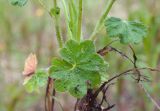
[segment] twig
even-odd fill
[[[128,73],[133,71],[134,72],[136,70],[147,70],[160,72],[160,70],[156,69],[154,69],[145,67],[143,68],[138,68],[134,69],[136,68],[129,69],[117,75],[116,75],[108,80],[109,81],[104,82],[99,89],[96,90],[93,96],[94,99],[97,97],[101,90],[103,90],[103,89],[107,84],[120,77],[128,74]]]
[[[112,51],[116,52],[122,56],[123,57],[124,57],[130,61],[134,66],[134,68],[138,75],[138,78],[136,79],[138,83],[140,81],[141,77],[142,76],[140,71],[136,69],[138,68],[136,64],[137,60],[137,57],[134,50],[130,44],[129,46],[132,51],[133,55],[133,60],[127,56],[127,55],[115,48],[111,46],[110,45],[109,43],[107,46],[106,46],[102,49],[100,49],[97,53],[101,55],[102,56],[103,56]]]
[[[113,47],[111,47],[113,51],[117,52],[122,56],[129,60],[132,64],[133,62],[134,61],[125,54],[117,49]]]
[[[51,97],[56,101],[57,101],[57,102],[60,106],[62,110],[63,111],[64,111],[63,107],[59,100],[54,96]]]
[[[125,54],[117,49],[109,45],[105,46],[102,50],[101,48],[97,53],[101,55],[102,56],[103,56],[112,51],[116,52],[121,55],[121,56],[126,58],[127,59],[132,63],[134,64],[134,61]]]
[[[95,99],[97,97],[101,90],[103,90],[103,89],[106,85],[107,84],[114,80],[115,79],[119,78],[119,77],[128,73],[129,72],[133,71],[133,69],[128,69],[130,70],[127,70],[111,78],[107,81],[102,84],[100,88],[95,91],[93,98]]]
[[[111,109],[116,105],[114,104],[102,110],[105,111],[109,111]]]
[[[150,78],[149,80],[147,76],[141,75],[141,77],[139,81],[144,82],[151,82]],[[130,76],[135,80],[136,80],[138,79],[133,76]],[[130,74],[136,74],[134,73],[127,73]]]
[[[141,75],[140,69],[141,70],[147,70],[160,72],[160,70],[159,69],[147,68],[149,67],[142,68],[138,68],[136,64],[137,60],[137,57],[135,52],[131,45],[129,45],[130,49],[132,50],[133,56],[133,60],[131,59],[126,55],[122,52],[118,50],[117,49],[110,46],[110,44],[106,46],[102,49],[97,52],[99,54],[102,56],[106,55],[109,52],[113,51],[117,52],[122,56],[128,59],[134,66],[134,68],[132,69],[130,69],[119,74],[113,77],[107,81],[102,84],[100,88],[96,90],[94,94],[93,99],[95,99],[101,91],[103,91],[105,86],[115,79],[116,79],[124,75],[129,74],[135,74],[135,71],[138,75],[138,78],[136,79],[137,78],[132,77],[136,80],[137,80],[138,83],[141,81],[142,81],[146,80],[147,81],[151,81],[146,77],[148,76]],[[160,108],[160,107],[156,102],[149,94],[145,89],[143,86],[143,90],[144,89],[148,96],[151,100],[156,106],[159,110]],[[105,111],[109,110],[107,109],[103,110]],[[101,102],[102,105],[103,101],[103,99]],[[143,79],[141,80],[141,76]],[[131,72],[133,73],[130,73]]]
[[[109,107],[110,105],[107,100],[106,97],[106,93],[110,86],[115,84],[113,83],[112,83],[110,84],[103,90],[102,89],[103,94],[102,99],[99,105],[101,106],[102,105],[104,101],[108,104]]]
[[[137,64],[136,66],[137,61],[137,57],[135,52],[131,45],[129,45],[130,49],[132,50],[134,62],[133,63],[135,69],[137,69]],[[136,71],[138,75],[137,82],[139,82],[141,77],[141,72],[138,70],[136,70]]]

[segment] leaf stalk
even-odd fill
[[[78,12],[79,10],[78,15],[78,23],[77,36],[77,41],[80,41],[81,40],[81,36],[82,24],[82,4],[83,4],[82,0],[79,0],[79,8]]]
[[[64,47],[63,46],[63,40],[61,35],[60,28],[59,15],[61,13],[56,13],[55,16],[55,27],[57,40],[60,48]],[[57,1],[58,0],[53,0],[54,6],[54,8],[58,8]]]
[[[106,9],[97,23],[93,32],[89,38],[92,40],[95,40],[97,34],[102,28],[105,20],[111,9],[113,5],[116,0],[109,0],[108,4],[106,8]]]

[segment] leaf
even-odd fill
[[[32,92],[38,90],[40,86],[41,87],[42,87],[47,83],[48,75],[44,70],[40,70],[38,71],[33,75],[32,76],[29,80],[26,80],[28,81],[24,83],[26,84],[24,84],[26,89],[28,92]]]
[[[25,61],[25,63],[24,70],[22,74],[25,76],[27,76],[32,75],[35,71],[37,67],[37,63],[38,63],[36,55],[31,53],[27,58]]]
[[[70,94],[78,98],[80,98],[84,96],[87,92],[87,88],[94,88],[100,84],[101,82],[101,77],[100,73],[102,72],[106,72],[107,64],[97,53],[96,55],[95,47],[92,41],[87,40],[80,43],[77,43],[77,42],[73,40],[69,40],[65,45],[65,47],[60,50],[60,53],[61,59],[54,58],[52,62],[52,66],[50,69],[50,76],[55,79],[56,79],[55,84],[55,89],[58,91],[63,92],[67,91],[71,93]]]
[[[147,29],[145,25],[140,22],[134,21],[128,21],[120,19],[120,18],[111,17],[107,19],[105,24],[108,36],[112,38],[114,37],[118,37],[120,38],[120,42],[125,44],[126,43],[137,43],[141,42],[146,35],[147,31]]]
[[[13,5],[22,7],[23,6],[27,3],[28,0],[10,0],[11,4]]]

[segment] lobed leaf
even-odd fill
[[[87,40],[80,43],[77,43],[77,42],[73,40],[69,40],[65,45],[65,47],[60,50],[60,53],[61,59],[54,58],[52,63],[52,67],[50,69],[50,76],[55,79],[56,79],[55,84],[55,89],[58,91],[63,92],[67,91],[71,93],[70,94],[78,98],[80,98],[84,96],[87,92],[87,88],[94,88],[100,84],[101,82],[101,77],[100,72],[106,72],[107,63],[97,54],[96,55],[95,47],[92,41]]]
[[[48,77],[48,75],[45,71],[41,70],[38,71],[33,75],[32,76],[26,83],[25,81],[25,85],[24,83],[26,89],[28,92],[32,92],[38,90],[40,86],[41,87],[44,87],[42,86],[46,85]]]
[[[146,35],[147,29],[145,25],[140,22],[132,21],[128,21],[120,19],[120,18],[111,17],[107,19],[105,24],[108,36],[112,38],[114,37],[118,37],[120,38],[120,42],[123,43],[137,43],[141,42]]]

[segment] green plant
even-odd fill
[[[53,7],[48,10],[44,4],[42,0],[39,0],[39,2],[46,10],[49,14],[54,20],[56,32],[57,41],[59,45],[59,53],[60,57],[54,58],[50,67],[46,69],[36,69],[35,64],[31,58],[30,62],[26,65],[28,65],[32,68],[31,72],[24,74],[26,80],[24,84],[27,90],[31,92],[38,89],[43,86],[47,84],[46,95],[47,100],[46,103],[46,111],[53,111],[54,102],[54,98],[55,92],[69,92],[73,96],[78,99],[74,110],[78,109],[82,111],[90,111],[95,110],[106,111],[114,107],[114,105],[110,105],[103,109],[102,107],[103,103],[106,99],[105,95],[106,91],[110,85],[114,85],[110,82],[124,75],[128,74],[133,73],[134,79],[139,83],[144,80],[149,81],[146,77],[142,75],[140,70],[160,71],[155,69],[149,68],[138,68],[136,64],[137,58],[135,53],[131,45],[133,43],[137,43],[141,42],[147,33],[147,29],[145,25],[141,22],[122,20],[119,18],[112,17],[108,17],[108,14],[112,6],[116,0],[109,0],[106,8],[95,28],[88,40],[84,39],[82,33],[82,24],[83,0],[77,0],[76,2],[73,0],[67,0],[69,1],[62,0],[63,5],[66,19],[67,28],[67,36],[66,41],[64,41],[61,33],[60,22],[60,18],[61,10],[58,6],[57,0],[53,0]],[[110,46],[112,44],[109,44],[100,50],[96,51],[96,47],[94,42],[96,38],[96,34],[100,32],[104,25],[105,25],[108,36],[112,38],[115,37],[119,37],[118,41],[119,41],[123,44],[128,44],[133,52],[133,60],[123,53],[115,48]],[[111,78],[106,78],[108,77],[107,72],[108,68],[108,64],[103,57],[103,56],[112,51],[117,52],[128,60],[133,64],[133,68],[125,71]],[[27,0],[11,0],[11,4],[19,6],[24,6],[27,2]],[[104,93],[103,94],[102,102],[98,103],[100,102],[96,99],[100,92]],[[49,90],[53,88],[53,91]]]

